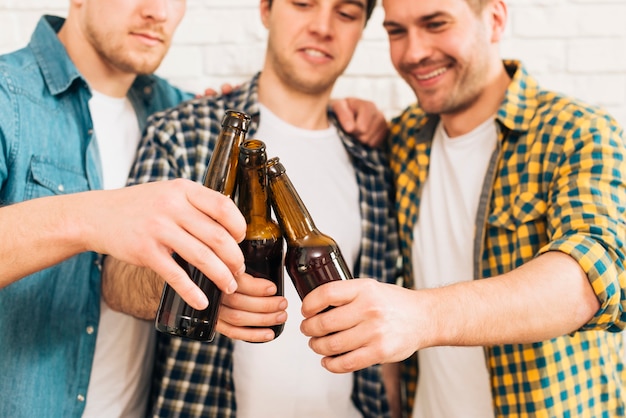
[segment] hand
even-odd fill
[[[245,273],[237,277],[238,285],[237,292],[230,295],[224,295],[219,312],[219,316],[216,331],[231,338],[252,342],[266,342],[275,338],[273,331],[267,327],[284,323],[287,319],[287,299],[282,296],[274,296],[277,291],[276,285],[268,280],[254,277]]]
[[[226,95],[231,93],[236,87],[228,83],[225,83],[221,85],[221,91],[219,94]],[[203,95],[201,94],[196,95],[196,98],[205,97],[212,97],[218,95],[217,91],[212,88],[208,87],[210,88],[206,88]]]
[[[235,277],[245,271],[243,256],[238,244],[245,236],[245,220],[232,200],[221,194],[192,181],[179,179],[177,180],[149,183],[115,190],[83,193],[75,196],[83,201],[76,206],[86,209],[80,211],[79,225],[90,225],[82,235],[86,249],[110,255],[127,263],[152,269],[166,281],[195,309],[204,309],[208,304],[206,296],[191,280],[185,272],[172,258],[172,253],[177,253],[199,269],[226,293],[233,293],[237,287]]]
[[[387,121],[382,113],[373,102],[355,98],[340,99],[332,100],[331,105],[344,131],[353,136],[363,143],[375,147],[381,144],[387,137],[389,131]]]
[[[380,283],[372,279],[356,279],[352,280],[331,282],[318,287],[308,294],[303,300],[302,311],[305,318],[301,325],[302,334],[312,337],[309,344],[313,351],[323,356],[322,365],[331,372],[338,373],[352,372],[375,364],[395,362],[406,359],[420,346],[421,340],[420,320],[432,320],[421,313],[415,299],[417,292],[394,285]],[[336,307],[320,314],[327,306]]]

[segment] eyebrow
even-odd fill
[[[365,10],[366,6],[365,2],[360,0],[345,0],[340,3],[342,4],[348,4],[357,6],[364,10]]]
[[[435,19],[448,16],[448,13],[441,11],[437,11],[420,17],[415,21],[419,24],[426,23]],[[383,25],[385,27],[392,27],[403,26],[403,25],[392,20],[384,20]]]

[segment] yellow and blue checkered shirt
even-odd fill
[[[474,248],[474,279],[481,279],[503,274],[548,251],[560,251],[573,257],[585,271],[601,305],[595,316],[578,331],[546,341],[529,344],[510,344],[485,347],[493,399],[494,413],[498,417],[624,417],[626,404],[626,374],[624,370],[622,331],[626,324],[625,303],[626,277],[624,262],[626,183],[626,149],[621,128],[609,115],[598,109],[542,89],[517,61],[504,61],[505,66],[512,80],[496,116],[499,138],[485,180],[476,221]],[[392,169],[396,178],[396,195],[405,287],[413,288],[411,253],[413,231],[419,215],[420,195],[427,177],[432,137],[440,118],[425,114],[416,103],[391,122],[390,148]],[[408,408],[412,407],[417,381],[417,363],[414,356],[405,361]]]

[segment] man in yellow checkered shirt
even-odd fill
[[[624,243],[626,236],[626,150],[621,127],[604,111],[541,88],[518,61],[502,61],[498,50],[508,14],[505,0],[383,0],[392,61],[398,72],[413,89],[418,101],[391,122],[390,152],[395,181],[403,270],[403,287],[362,280],[330,283],[317,289],[304,299],[302,332],[312,337],[310,347],[323,356],[322,363],[330,372],[348,372],[373,364],[401,361],[408,416],[415,418],[552,417],[614,417],[626,415],[626,391],[621,330],[626,326],[626,283]],[[315,315],[329,305],[337,308]]]

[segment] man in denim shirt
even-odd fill
[[[110,254],[134,264],[148,266],[164,277],[196,307],[206,306],[206,298],[169,256],[174,250],[199,267],[228,293],[235,289],[234,275],[245,268],[237,242],[244,237],[245,223],[232,201],[191,181],[179,180],[122,189],[147,115],[191,97],[151,74],[157,68],[185,11],[185,1],[175,0],[159,2],[139,0],[72,0],[67,19],[48,16],[41,19],[27,48],[0,57],[0,326],[1,344],[0,417],[141,416],[145,407],[146,377],[152,369],[141,364],[150,360],[152,324],[110,312],[100,301],[101,254]],[[207,219],[199,232],[185,219]],[[200,263],[200,257],[214,251],[213,264]],[[220,248],[214,248],[211,239],[219,235]]]

